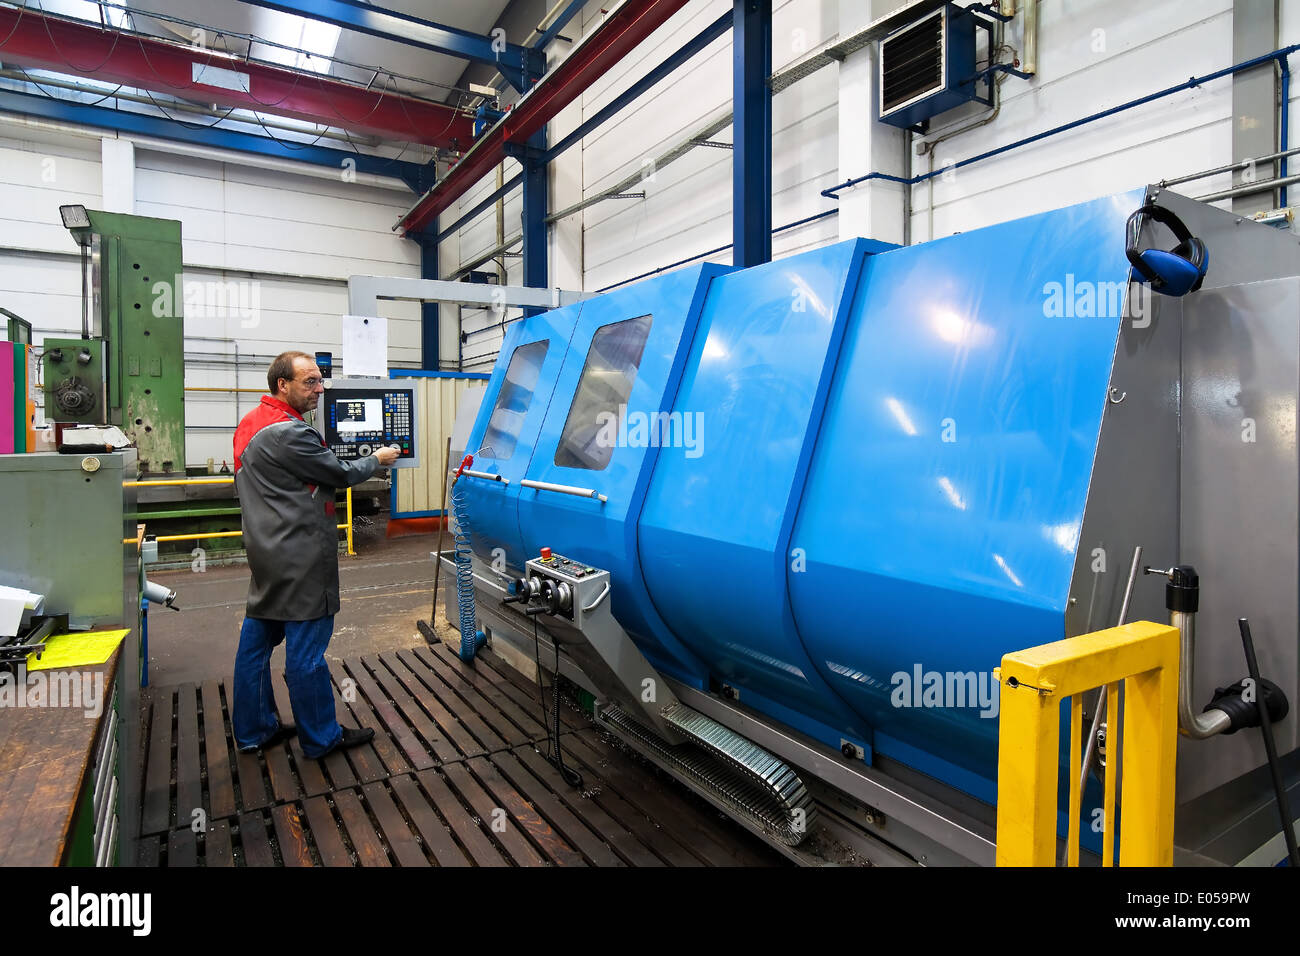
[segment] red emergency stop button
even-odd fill
[[[540,551],[541,560],[549,562],[552,558],[552,549],[548,547],[542,547]]]

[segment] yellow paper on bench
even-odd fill
[[[45,649],[39,661],[34,653],[28,656],[26,667],[30,671],[59,668],[72,668],[101,664],[107,661],[123,638],[128,634],[130,630],[113,630],[111,631],[85,632],[56,635],[47,640]]]

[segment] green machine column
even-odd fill
[[[185,463],[183,301],[181,226],[179,221],[87,210],[90,227],[70,230],[79,243],[89,246],[92,268],[91,294],[92,340],[103,341],[104,409],[67,420],[98,419],[118,426],[136,444],[142,473],[184,472]],[[47,392],[58,379],[59,369],[47,369]],[[62,340],[69,346],[88,346],[83,340]],[[47,351],[55,340],[46,340]]]

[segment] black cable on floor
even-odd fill
[[[546,706],[546,697],[542,677],[542,669],[540,663],[540,645],[537,619],[534,615],[533,619],[534,627],[534,634],[536,677],[542,712],[542,718],[541,725],[548,735],[548,751],[547,758],[550,759],[549,722]]]
[[[559,654],[558,641],[552,640],[555,652],[555,662],[553,674],[553,691],[551,715],[547,714],[546,697],[542,680],[542,669],[540,663],[540,642],[537,618],[534,615],[534,655],[537,674],[537,682],[542,711],[542,726],[547,731],[548,741],[548,750],[545,756],[559,771],[564,780],[575,788],[581,788],[583,779],[580,773],[564,764],[560,742],[559,695]],[[554,720],[553,728],[551,724],[552,715]]]
[[[559,703],[559,652],[558,641],[552,640],[555,653],[555,664],[553,674],[553,695],[552,710],[554,721],[554,750],[555,754],[553,762],[567,783],[574,788],[581,789],[584,780],[578,771],[565,765],[562,757]]]

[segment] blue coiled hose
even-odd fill
[[[459,476],[453,480],[451,499],[452,509],[456,523],[454,538],[454,557],[456,569],[456,582],[461,640],[459,655],[463,661],[471,662],[486,639],[485,634],[476,628],[476,614],[470,537],[471,527],[468,515],[468,495],[459,485]]]

